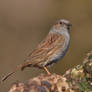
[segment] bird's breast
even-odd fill
[[[61,40],[61,42],[56,44],[56,47],[52,50],[54,53],[50,56],[49,56],[48,60],[43,64],[46,65],[50,65],[57,62],[58,61],[63,58],[67,51],[69,46],[70,37],[68,33],[62,34],[64,37],[64,41],[62,42]],[[51,54],[52,52],[49,53]]]
[[[62,58],[62,56],[63,58],[66,53],[69,47],[70,40],[70,36],[68,32],[67,32],[63,34],[65,38],[65,40],[62,47],[60,49],[57,53],[57,56],[58,60]]]

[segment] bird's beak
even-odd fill
[[[68,25],[69,27],[73,25],[71,24],[70,22]]]
[[[70,28],[72,25],[70,22],[67,26],[70,31]]]

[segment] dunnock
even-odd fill
[[[50,74],[50,73],[47,68],[47,66],[51,66],[50,65],[55,63],[61,59],[65,54],[69,46],[70,37],[69,30],[71,25],[69,21],[64,19],[62,19],[58,21],[51,27],[50,31],[47,36],[37,47],[37,49],[36,47],[30,55],[29,53],[29,55],[26,59],[24,63],[25,64],[22,64],[18,66],[17,66],[15,70],[4,77],[3,77],[2,81],[6,80],[8,77],[14,73],[19,69],[23,70],[27,67],[35,67],[43,69],[49,74]]]

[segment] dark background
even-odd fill
[[[34,49],[37,45],[47,34],[48,33],[50,28],[53,24],[58,19],[64,18],[70,20],[72,24],[73,25],[71,29],[71,40],[70,47],[66,55],[62,60],[52,67],[48,69],[52,72],[54,72],[58,74],[62,74],[68,69],[78,64],[81,64],[85,55],[88,51],[92,50],[92,0],[0,0],[0,78],[1,78],[7,73],[11,71],[18,65],[24,62],[25,57]],[[22,72],[18,71],[17,73],[12,76],[2,84],[0,84],[0,92],[7,92],[11,84],[17,80],[23,82],[27,80],[31,77],[32,77],[36,76],[44,71],[41,70],[32,68],[28,68]]]

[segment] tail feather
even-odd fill
[[[11,72],[9,73],[5,76],[3,77],[1,81],[3,82],[10,76],[15,72]]]
[[[30,66],[31,65],[30,62],[25,62],[25,63],[20,65],[16,67],[14,71],[9,73],[5,76],[3,77],[1,81],[3,82],[9,77],[13,74],[18,70],[24,70],[25,68]]]
[[[23,65],[19,65],[19,67],[18,65],[14,71],[9,73],[0,80],[3,82],[9,77],[13,74],[18,70],[20,69],[23,70],[25,66]]]

